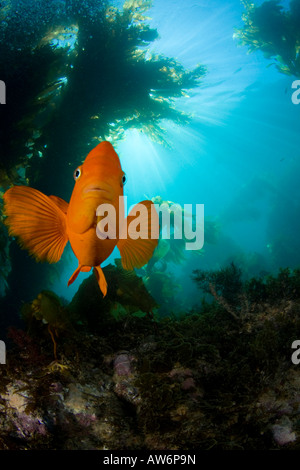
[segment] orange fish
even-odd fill
[[[68,240],[78,260],[79,264],[69,281],[68,286],[75,280],[80,271],[87,272],[93,267],[100,289],[105,297],[107,290],[107,283],[100,265],[109,257],[116,245],[120,251],[123,268],[129,270],[142,267],[149,261],[158,242],[157,238],[150,238],[151,223],[158,227],[158,215],[152,207],[153,203],[147,200],[141,202],[146,209],[143,213],[147,215],[147,220],[141,220],[148,228],[147,236],[143,235],[135,240],[127,236],[130,223],[135,220],[134,208],[125,220],[124,213],[123,188],[126,179],[125,174],[122,170],[119,158],[112,145],[105,141],[97,145],[87,156],[83,164],[78,167],[74,173],[75,184],[69,204],[57,196],[47,196],[35,189],[25,186],[12,186],[4,195],[4,211],[6,216],[5,223],[9,228],[9,235],[17,236],[21,247],[26,248],[38,261],[59,262]],[[96,214],[97,208],[102,204],[108,204],[113,205],[116,215],[115,225],[116,231],[116,237],[106,238],[100,237],[96,230],[98,222],[104,219]],[[126,234],[120,238],[119,233]]]

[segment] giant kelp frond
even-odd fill
[[[175,59],[152,53],[150,46],[158,37],[158,31],[150,26],[146,13],[153,4],[148,0],[126,0],[122,8],[116,8],[105,0],[52,0],[48,2],[37,2],[33,0],[18,2],[6,0],[0,3],[0,62],[1,80],[5,81],[7,92],[7,106],[0,106],[0,191],[16,183],[29,184],[45,193],[58,194],[68,197],[72,181],[70,170],[82,159],[99,140],[117,141],[123,138],[128,129],[140,129],[153,140],[165,145],[169,143],[162,123],[167,119],[183,126],[191,118],[177,107],[178,100],[197,87],[207,71],[200,65],[193,70],[188,70]]]
[[[201,65],[192,71],[188,71],[174,59],[151,53],[148,47],[158,36],[158,32],[147,24],[147,19],[144,14],[151,5],[150,1],[126,1],[122,10],[110,7],[106,11],[105,19],[102,25],[92,30],[92,39],[79,33],[79,46],[78,67],[74,67],[72,86],[77,87],[84,104],[89,104],[90,96],[94,98],[91,105],[82,109],[81,113],[89,113],[88,117],[91,121],[89,125],[93,140],[118,140],[123,137],[126,130],[133,128],[140,128],[152,139],[161,143],[165,143],[164,132],[160,122],[164,119],[169,119],[181,124],[186,123],[188,119],[187,115],[175,108],[175,99],[184,96],[186,91],[198,86],[201,78],[205,75],[205,68]],[[82,76],[83,68],[85,72],[85,81]],[[85,55],[80,52],[84,47]],[[89,61],[92,55],[93,61]]]
[[[7,91],[7,106],[1,107],[0,152],[1,157],[0,165],[6,173],[13,173],[15,168],[21,165],[24,169],[29,165],[29,161],[32,156],[42,156],[43,145],[37,146],[35,144],[41,136],[41,132],[44,127],[51,119],[58,106],[61,93],[67,81],[66,77],[71,63],[71,54],[73,50],[68,42],[72,33],[71,27],[62,24],[66,19],[64,10],[56,5],[57,18],[49,6],[41,7],[37,1],[22,2],[17,6],[12,2],[8,2],[0,8],[0,17],[4,18],[0,23],[0,61],[1,79],[5,82]],[[5,187],[5,182],[0,177],[0,187]]]
[[[51,1],[45,7],[38,2],[28,0],[26,10],[24,4],[17,8],[14,2],[2,2],[0,32],[0,59],[1,79],[6,82],[9,106],[0,108],[4,124],[0,131],[2,167],[6,170],[18,164],[28,167],[26,177],[30,178],[30,184],[39,184],[48,171],[47,166],[59,166],[62,181],[64,172],[80,158],[85,156],[96,141],[107,139],[113,141],[123,138],[127,129],[139,128],[155,141],[168,145],[162,121],[170,120],[180,125],[188,123],[190,117],[176,107],[177,99],[187,96],[188,92],[197,87],[207,71],[201,64],[193,70],[187,70],[175,59],[151,53],[150,46],[158,37],[158,31],[150,26],[146,13],[153,4],[148,0],[127,0],[121,8],[117,8],[105,1],[90,0]]]
[[[235,35],[241,45],[247,46],[250,52],[261,50],[267,58],[275,60],[274,64],[281,73],[292,75],[300,77],[300,0],[291,0],[289,9],[284,9],[279,0],[266,1],[262,5],[258,6],[246,0],[242,1],[246,11],[243,15],[244,26],[236,30]]]

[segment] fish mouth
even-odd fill
[[[92,196],[93,197],[100,197],[106,199],[111,200],[113,197],[111,189],[107,188],[103,186],[93,184],[89,184],[91,185],[86,186],[83,190],[84,197]]]

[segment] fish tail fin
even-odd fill
[[[96,266],[95,268],[94,266],[94,272],[100,289],[103,294],[103,297],[105,297],[107,293],[107,284],[104,273],[100,266]]]
[[[9,234],[18,238],[18,241],[22,248],[26,248],[30,254],[34,256],[37,261],[47,261],[50,263],[55,263],[60,259],[68,239],[66,227],[66,217],[62,210],[57,206],[52,199],[35,189],[25,186],[14,186],[5,192],[3,197],[4,201],[4,214],[7,216],[4,223],[8,226]]]
[[[121,255],[122,267],[127,270],[132,270],[135,268],[140,268],[146,264],[151,258],[158,243],[159,231],[159,219],[153,202],[149,200],[145,200],[134,206],[125,221],[125,234],[123,233],[117,245]],[[136,233],[138,233],[140,237],[136,238]],[[136,215],[137,211],[140,215]],[[131,238],[133,234],[135,238]]]

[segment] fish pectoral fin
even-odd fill
[[[59,197],[58,196],[50,195],[49,197],[57,206],[66,216],[69,204],[65,201]]]
[[[100,289],[103,294],[103,297],[105,297],[107,293],[107,284],[104,273],[100,266],[96,266],[95,268],[94,266],[94,272]]]
[[[55,263],[60,259],[68,239],[66,227],[66,216],[53,200],[49,197],[37,190],[26,186],[14,186],[5,192],[3,197],[4,201],[4,212],[7,217],[4,222],[8,226],[10,235],[18,237],[18,241],[22,248],[26,248],[38,261],[47,261],[50,263]]]
[[[120,252],[122,265],[125,270],[132,270],[135,268],[140,268],[146,264],[151,258],[158,243],[159,229],[159,219],[153,203],[147,200],[141,202],[131,210],[125,222],[125,227],[126,233],[121,234],[124,238],[119,239],[117,246]],[[139,238],[131,238],[132,233],[139,234]]]

